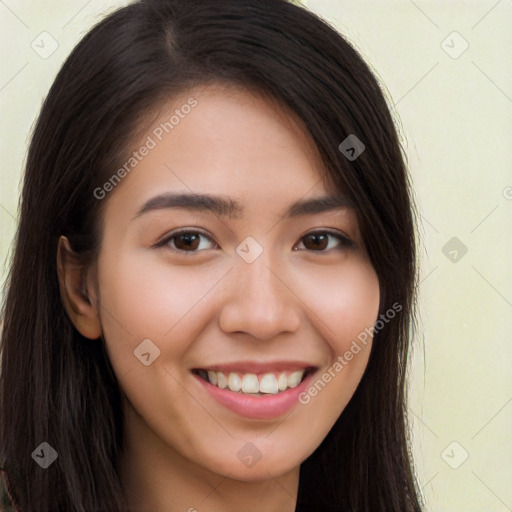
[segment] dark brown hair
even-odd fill
[[[101,243],[102,202],[92,193],[117,169],[143,118],[174,96],[196,85],[214,83],[234,85],[270,96],[291,110],[304,122],[321,155],[331,186],[348,193],[355,205],[361,233],[381,287],[380,314],[399,304],[402,310],[376,334],[367,368],[351,401],[319,448],[302,464],[297,511],[351,510],[355,512],[420,511],[420,506],[408,444],[406,416],[406,369],[416,281],[414,215],[405,163],[394,124],[376,78],[354,48],[329,25],[305,9],[281,0],[141,0],[111,14],[85,35],[64,64],[45,101],[32,136],[24,179],[19,223],[3,308],[0,389],[0,465],[6,469],[20,512],[47,511],[62,512],[123,511],[124,504],[117,463],[123,446],[120,389],[101,340],[86,340],[74,328],[61,303],[56,268],[57,241],[62,234],[68,237],[74,250],[93,262]],[[43,471],[30,455],[45,440],[57,450],[59,460]],[[365,143],[365,150],[356,160],[348,160],[337,147],[351,133]]]

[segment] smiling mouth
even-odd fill
[[[296,387],[310,374],[314,372],[317,368],[311,367],[291,371],[271,372],[258,374],[254,373],[230,372],[202,369],[195,369],[191,372],[197,375],[210,384],[218,388],[228,390],[242,394],[257,396],[277,395],[285,391]]]

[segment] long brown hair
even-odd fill
[[[101,243],[101,218],[106,200],[100,202],[92,192],[113,174],[145,116],[167,99],[198,84],[225,83],[268,94],[296,113],[304,122],[320,152],[332,186],[349,194],[355,206],[361,233],[381,285],[381,314],[399,303],[395,318],[376,333],[368,366],[353,397],[320,447],[302,464],[297,510],[351,510],[355,512],[421,511],[408,444],[406,416],[406,369],[416,281],[414,216],[405,162],[393,121],[377,81],[362,58],[344,38],[314,14],[285,0],[140,0],[107,16],[83,38],[63,65],[45,101],[32,136],[23,185],[20,218],[2,313],[0,396],[0,464],[9,474],[11,490],[20,512],[44,511],[119,512],[125,507],[117,464],[123,446],[120,389],[101,339],[94,341],[83,339],[65,313],[59,293],[56,265],[57,240],[66,234],[73,249],[89,262],[94,261]],[[34,461],[31,454],[44,441],[58,452],[58,460],[44,471]],[[337,146],[352,133],[366,145],[360,157],[349,161]]]

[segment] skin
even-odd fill
[[[378,316],[379,284],[360,237],[355,212],[349,207],[284,220],[283,213],[292,202],[333,193],[322,179],[324,172],[321,159],[302,121],[275,103],[245,91],[211,86],[193,89],[162,108],[162,115],[131,150],[137,149],[155,127],[193,96],[199,104],[107,195],[101,249],[96,263],[83,271],[74,261],[66,239],[61,237],[58,254],[59,276],[63,303],[76,328],[90,340],[103,336],[124,396],[126,448],[121,461],[121,476],[132,511],[295,511],[300,464],[317,448],[349,401],[367,365],[372,339],[307,405],[296,403],[289,414],[271,420],[254,420],[238,415],[211,399],[190,369],[238,361],[306,360],[318,368],[316,377],[320,377],[350,346],[360,332],[374,324]],[[221,217],[210,213],[171,208],[159,209],[136,217],[137,211],[147,200],[165,191],[217,193],[241,201],[245,208],[239,218]],[[173,248],[188,249],[182,238],[176,238],[158,249],[154,245],[179,228],[193,228],[208,236],[195,245],[196,254],[178,255]],[[234,249],[249,235],[263,247],[263,253],[252,263],[245,262]],[[151,339],[161,354],[147,367],[133,353],[144,339]],[[332,235],[316,246],[304,235],[323,229],[339,232],[355,242],[346,248]],[[255,445],[263,457],[250,468],[241,463],[236,454],[248,441]]]

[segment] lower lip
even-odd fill
[[[295,405],[299,403],[298,398],[301,393],[306,390],[314,374],[310,372],[298,386],[276,394],[271,394],[259,396],[254,396],[219,388],[206,381],[198,375],[194,375],[199,382],[212,397],[219,403],[239,415],[254,419],[275,419],[289,412]]]

